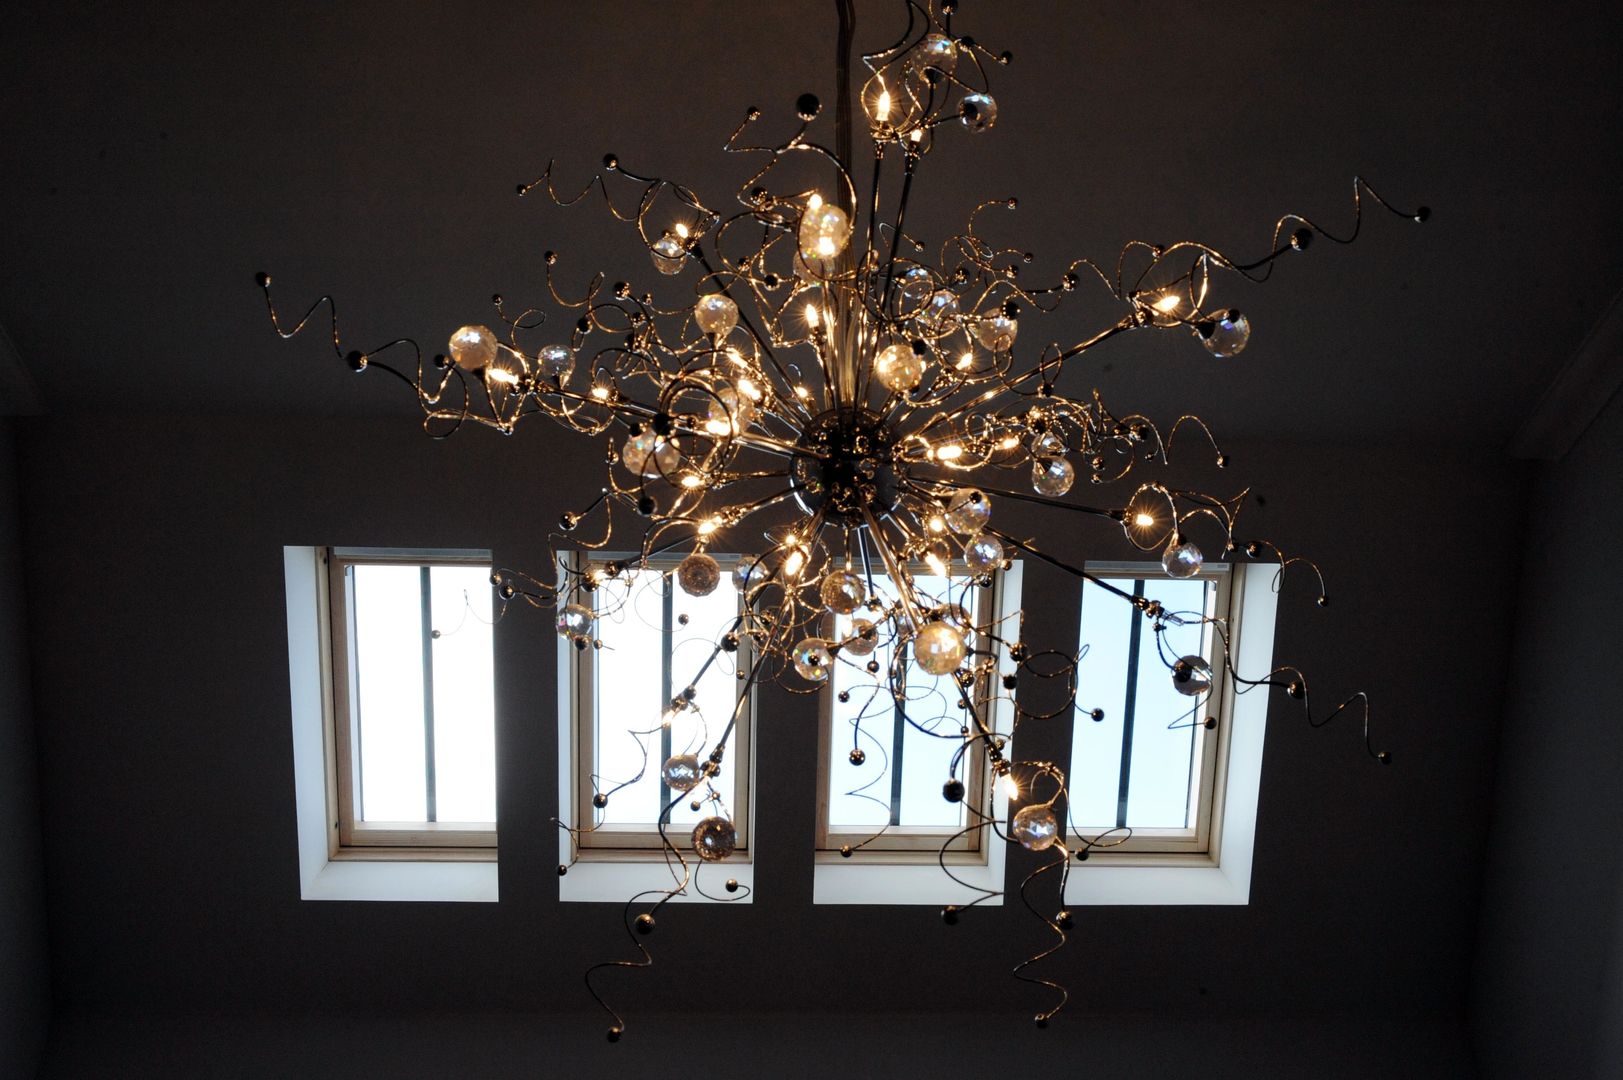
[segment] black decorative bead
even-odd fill
[[[1055,923],[1059,928],[1067,930],[1072,927],[1074,921],[1072,912],[1068,909],[1059,911],[1054,919]]]
[[[866,757],[865,752],[860,748],[853,748],[848,755],[848,759],[853,766],[860,766],[865,763]]]
[[[1014,690],[1018,683],[1018,679],[1016,675],[1012,674],[1007,674],[1002,677],[1002,684],[1005,690]]]
[[[271,282],[271,278],[269,274],[265,272],[258,272],[255,276],[255,281],[258,286],[262,288],[269,288]]]
[[[737,880],[729,877],[724,884],[724,889],[731,894],[737,892],[739,888],[739,884]]]
[[[815,94],[805,93],[797,97],[796,106],[797,114],[804,120],[810,121],[819,113],[821,106],[818,98]]]
[[[616,1025],[608,1029],[606,1037],[610,1043],[618,1042],[624,1031],[620,1026]]]
[[[958,803],[962,801],[965,795],[965,787],[962,781],[954,777],[943,784],[943,798],[950,803]]]
[[[840,857],[848,859],[851,858],[853,854],[853,849],[848,845],[843,845],[839,850]]]
[[[638,916],[635,921],[635,928],[639,934],[646,935],[652,933],[655,927],[655,919],[650,913],[643,913]]]
[[[955,905],[948,905],[942,909],[941,914],[942,919],[945,924],[950,926],[958,923],[959,908]]]
[[[673,419],[670,414],[661,412],[656,414],[652,420],[652,426],[655,433],[662,436],[669,436],[673,430]]]
[[[1313,232],[1306,228],[1299,228],[1292,233],[1289,240],[1290,247],[1297,252],[1302,251],[1309,247],[1313,239]]]
[[[619,163],[616,155],[612,153],[604,154],[602,161],[603,168],[612,171],[618,168]]]
[[[1089,860],[1089,851],[1085,847],[1078,850],[1075,855],[1078,862]]]
[[[367,359],[364,353],[357,351],[352,351],[346,355],[346,363],[350,366],[353,371],[358,372],[364,371],[367,365]]]
[[[637,510],[639,514],[646,517],[650,517],[654,515],[657,509],[657,504],[655,499],[650,495],[644,495],[638,498],[637,506]]]
[[[1103,720],[1105,716],[1105,711],[1101,708],[1096,707],[1090,711],[1090,717],[1093,721],[1098,722]]]
[[[559,864],[558,869],[557,867],[558,876],[563,877],[568,873],[568,866],[564,864]]]
[[[1413,216],[1413,220],[1417,223],[1424,223],[1429,220],[1431,213],[1430,207],[1425,206],[1420,206]]]
[[[1390,765],[1392,762],[1392,755],[1387,751],[1382,751],[1377,754],[1377,760],[1384,765]]]
[[[608,799],[606,794],[601,793],[595,793],[592,799],[592,805],[598,809],[602,809],[606,807]]]

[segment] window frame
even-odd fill
[[[355,819],[355,794],[360,765],[353,748],[358,736],[359,715],[351,706],[358,696],[353,631],[354,584],[350,568],[361,565],[476,566],[493,569],[491,552],[468,549],[328,548],[319,549],[325,584],[322,610],[324,675],[329,699],[323,731],[327,773],[330,860],[405,861],[496,861],[498,855],[497,822],[367,822]]]
[[[823,863],[854,861],[896,864],[936,864],[939,858],[951,865],[985,865],[987,858],[986,828],[973,829],[954,840],[943,853],[942,840],[960,832],[962,827],[916,826],[907,830],[895,824],[847,857],[841,853],[845,842],[866,840],[874,835],[872,827],[837,829],[829,825],[829,811],[834,797],[831,780],[835,695],[832,680],[818,692],[819,724],[814,858]],[[990,764],[983,741],[975,742],[966,757],[965,804],[981,807],[991,784]],[[1003,608],[1008,570],[994,570],[990,588],[976,587],[976,610],[972,617],[978,626],[994,621]],[[972,694],[985,710],[992,704],[987,701],[989,675],[983,673]],[[975,577],[960,559],[949,566],[949,577]],[[908,572],[930,574],[929,568],[921,562],[909,563]],[[822,623],[825,636],[832,634],[834,617],[830,613]],[[982,722],[994,730],[997,726],[994,715],[981,715]]]
[[[559,637],[559,674],[560,718],[567,717],[567,754],[562,756],[560,772],[560,801],[566,811],[561,820],[572,825],[594,821],[595,808],[591,805],[594,739],[597,728],[597,649],[580,649]],[[733,857],[740,865],[750,861],[753,816],[754,774],[753,738],[757,704],[755,687],[739,679],[737,700],[748,697],[731,737],[724,767],[736,770],[735,796],[730,807],[739,840]],[[602,825],[590,831],[563,834],[565,862],[664,862],[666,850],[657,827],[650,829],[621,825]],[[576,550],[559,554],[560,574],[584,572],[589,561],[618,561],[635,570],[659,572],[674,597],[679,587],[674,574],[685,555],[665,552],[643,558],[640,554]],[[735,658],[738,670],[747,670],[754,661],[754,651],[748,635],[742,635]],[[724,554],[717,559],[724,564],[734,556]],[[650,755],[650,768],[662,765]],[[681,830],[671,840],[680,846]],[[580,692],[584,686],[592,688],[588,696]],[[740,593],[740,610],[745,599]]]
[[[1119,841],[1105,835],[1113,829],[1067,830],[1090,844],[1106,836],[1102,846],[1092,849],[1091,854],[1117,860],[1130,856],[1207,857],[1220,843],[1222,810],[1221,788],[1228,761],[1231,734],[1233,702],[1226,665],[1221,662],[1222,642],[1215,630],[1205,626],[1203,636],[1207,639],[1203,653],[1212,670],[1212,687],[1206,698],[1205,716],[1217,719],[1216,727],[1208,730],[1198,718],[1191,717],[1198,746],[1199,766],[1191,771],[1189,798],[1196,811],[1194,825],[1182,829],[1134,828],[1129,838]],[[1232,625],[1238,614],[1237,566],[1226,563],[1206,564],[1188,580],[1207,580],[1216,584],[1212,616]],[[1089,561],[1084,568],[1090,574],[1100,578],[1167,579],[1159,563],[1127,561]],[[1090,722],[1079,707],[1073,714],[1073,732],[1067,760],[1069,776],[1076,772],[1070,765],[1076,751],[1075,727]],[[1078,586],[1077,620],[1080,627],[1083,584]],[[1135,614],[1137,632],[1143,632],[1143,618]],[[1141,864],[1152,865],[1162,861],[1157,857]]]

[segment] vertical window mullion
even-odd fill
[[[901,664],[894,670],[899,671],[902,682],[900,698],[893,695],[894,732],[890,766],[891,772],[890,815],[889,824],[893,827],[901,826],[900,811],[902,794],[903,760],[907,724],[905,704],[906,697],[907,643],[902,643],[903,656]]]
[[[673,698],[673,677],[674,591],[672,574],[666,573],[661,576],[662,588],[661,679],[661,699],[659,704],[660,716],[664,716]],[[671,792],[664,778],[663,765],[672,755],[672,732],[670,724],[663,724],[661,731],[661,751],[657,768],[660,774],[658,812],[663,819],[664,809],[671,801]]]
[[[1117,816],[1116,824],[1118,828],[1126,826],[1131,775],[1131,764],[1139,664],[1142,638],[1142,623],[1139,605],[1135,603],[1129,608],[1131,621],[1124,702],[1120,773],[1119,778]],[[1134,579],[1133,596],[1135,602],[1144,597],[1144,579]]]
[[[432,610],[431,568],[425,565],[420,567],[420,627],[422,662],[425,796],[426,822],[437,822],[437,803],[435,749]]]

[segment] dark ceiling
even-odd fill
[[[562,177],[584,180],[608,149],[636,168],[680,179],[720,206],[747,174],[747,163],[718,149],[748,104],[764,108],[763,132],[788,132],[800,91],[832,96],[833,4],[798,0],[770,4],[465,5],[49,6],[10,19],[0,169],[7,265],[0,315],[53,411],[147,410],[346,414],[412,409],[409,400],[347,377],[315,339],[284,345],[270,334],[251,275],[271,269],[290,307],[332,290],[358,345],[406,334],[435,347],[454,326],[485,316],[492,291],[529,301],[541,292],[541,251],[559,249],[566,280],[584,281],[600,263],[642,285],[679,289],[625,256],[625,238],[595,206],[560,210],[512,192],[556,156]],[[1351,223],[1351,176],[1362,172],[1396,203],[1434,207],[1431,225],[1375,217],[1354,250],[1323,244],[1286,263],[1266,287],[1235,281],[1221,296],[1251,314],[1256,333],[1242,359],[1215,363],[1193,341],[1138,334],[1100,351],[1069,379],[1095,382],[1115,407],[1171,416],[1195,406],[1223,433],[1258,438],[1446,442],[1499,449],[1623,283],[1623,204],[1614,196],[1623,150],[1616,75],[1623,39],[1598,32],[1592,5],[1170,4],[1149,8],[963,2],[957,28],[1016,58],[994,76],[1000,123],[982,139],[953,132],[925,164],[917,231],[937,238],[979,199],[1018,194],[1021,210],[995,223],[1012,245],[1035,251],[1030,277],[1054,277],[1077,255],[1110,260],[1124,240],[1202,239],[1246,257],[1263,252],[1276,215],[1300,210],[1336,230]],[[1113,317],[1104,303],[1082,299],[1024,340],[1075,339]],[[889,40],[900,4],[859,2],[858,46]]]

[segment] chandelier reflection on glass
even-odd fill
[[[1392,210],[1360,179],[1353,186],[1354,226],[1337,237],[1297,214],[1275,223],[1269,252],[1249,263],[1195,242],[1127,244],[1112,266],[1079,259],[1053,281],[1033,282],[1021,271],[1032,257],[987,241],[984,216],[1016,207],[1012,198],[981,202],[958,234],[931,248],[905,228],[919,167],[938,139],[990,139],[999,120],[987,70],[1010,60],[954,31],[954,4],[904,0],[909,29],[885,50],[863,55],[867,79],[852,93],[849,79],[851,0],[841,0],[835,146],[812,136],[821,106],[810,94],[797,103],[799,124],[786,142],[751,140],[760,111],[751,108],[724,148],[757,165],[737,193],[738,207],[712,210],[689,187],[637,174],[610,154],[602,176],[561,194],[551,176],[520,187],[565,205],[600,196],[613,217],[638,231],[660,288],[591,278],[583,292],[561,285],[546,253],[550,305],[574,313],[565,330],[541,333],[544,311],[532,307],[515,314],[495,297],[500,332],[477,322],[451,333],[446,353],[429,357],[407,338],[364,352],[344,350],[329,297],[279,333],[289,338],[328,304],[335,349],[358,373],[375,367],[413,386],[430,435],[445,436],[472,422],[507,434],[534,415],[599,439],[607,448],[606,482],[591,504],[563,513],[553,544],[584,551],[636,550],[634,557],[561,562],[556,580],[498,570],[502,599],[555,609],[558,632],[579,649],[594,649],[597,619],[629,595],[631,578],[655,555],[684,555],[673,577],[692,596],[705,596],[730,572],[742,599],[738,614],[660,717],[625,718],[642,738],[645,769],[658,765],[671,796],[659,819],[670,887],[640,895],[626,905],[625,920],[639,960],[610,961],[587,973],[593,997],[623,1026],[592,980],[603,969],[645,967],[653,961],[643,939],[666,902],[699,886],[701,867],[726,860],[737,842],[731,813],[716,784],[753,686],[779,680],[794,690],[827,693],[836,665],[849,665],[919,730],[957,742],[944,799],[965,803],[965,832],[984,831],[1035,852],[1044,860],[1018,891],[1055,937],[1014,969],[1017,978],[1049,988],[1041,1026],[1067,999],[1058,983],[1026,970],[1062,946],[1073,920],[1061,901],[1039,909],[1026,885],[1051,885],[1061,899],[1072,860],[1119,841],[1124,832],[1086,839],[1068,821],[1065,770],[1053,763],[1015,758],[1013,740],[1021,725],[1077,710],[1076,657],[1032,647],[1021,639],[1020,617],[977,620],[973,594],[1013,558],[1034,558],[1118,595],[1155,628],[1210,623],[1226,673],[1239,689],[1277,688],[1316,726],[1352,709],[1361,714],[1369,750],[1368,704],[1362,692],[1320,715],[1311,710],[1306,678],[1289,665],[1249,676],[1232,669],[1225,620],[1204,613],[1165,611],[1045,549],[999,520],[998,503],[1019,501],[1052,511],[1070,532],[1080,518],[1154,555],[1172,579],[1199,573],[1207,557],[1301,566],[1326,602],[1318,569],[1265,541],[1237,538],[1237,518],[1247,493],[1224,498],[1129,475],[1147,465],[1165,465],[1177,435],[1190,432],[1224,466],[1206,425],[1191,415],[1164,429],[1140,414],[1115,415],[1096,393],[1074,398],[1059,390],[1067,364],[1120,334],[1157,330],[1224,361],[1243,351],[1252,332],[1247,318],[1222,300],[1222,274],[1264,281],[1276,260],[1320,237],[1349,243],[1358,233],[1365,197]],[[648,761],[675,717],[696,708],[694,684],[714,664],[734,670],[744,690],[731,716],[703,718],[710,733],[701,752]],[[1119,306],[1118,318],[1073,345],[1031,346],[1039,319],[1078,289],[1103,290]],[[1211,691],[1213,670],[1203,656],[1166,656],[1167,677],[1194,702],[1193,715]],[[909,678],[947,678],[958,699],[919,717],[907,692]],[[974,792],[964,784],[970,761],[982,758],[1017,808],[1006,821],[993,817],[991,784]],[[710,811],[689,834],[671,835],[672,808],[690,799]],[[1062,686],[1066,710],[1038,709],[1026,691],[1034,683]],[[642,775],[597,778],[593,805],[600,809]],[[995,731],[989,719],[994,700],[1013,710],[1013,731]],[[869,156],[855,169],[852,129],[865,129]],[[992,891],[942,913],[955,923],[960,912],[1002,894]],[[711,551],[745,551],[736,565],[723,567]],[[415,366],[390,366],[395,353],[414,354]],[[806,186],[784,180],[813,173],[824,181]],[[1072,488],[1098,493],[1090,506]]]

